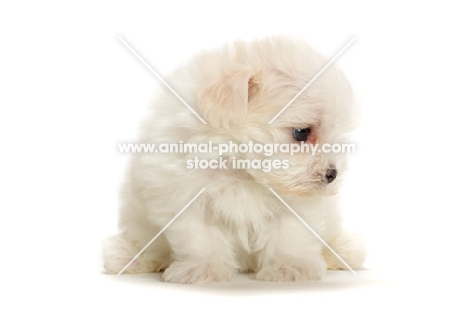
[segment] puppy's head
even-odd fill
[[[336,193],[346,167],[346,157],[344,153],[324,152],[323,146],[340,146],[347,141],[347,134],[356,126],[357,112],[350,86],[344,75],[335,65],[331,65],[307,88],[302,90],[329,61],[305,43],[285,38],[275,38],[251,43],[237,43],[216,55],[218,70],[207,79],[198,96],[198,108],[208,125],[213,136],[218,135],[241,144],[249,142],[272,145],[287,144],[291,146],[303,143],[309,145],[308,151],[292,154],[279,150],[270,156],[260,153],[246,153],[230,154],[231,158],[261,161],[263,165],[276,159],[281,161],[281,167],[266,169],[245,167],[245,173],[256,181],[285,193],[300,195],[328,195]]]

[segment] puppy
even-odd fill
[[[167,282],[190,283],[230,281],[239,272],[254,272],[257,279],[268,281],[302,281],[317,280],[324,276],[326,269],[344,269],[348,268],[268,189],[272,188],[352,269],[361,269],[364,259],[364,246],[360,239],[342,229],[337,192],[346,168],[346,155],[341,153],[275,153],[272,157],[261,153],[243,153],[238,150],[229,150],[218,159],[231,164],[238,160],[261,162],[273,158],[287,164],[268,170],[246,166],[209,169],[193,168],[187,164],[195,158],[209,160],[219,158],[217,152],[140,153],[133,154],[123,190],[119,225],[120,233],[103,242],[104,267],[108,273],[119,273],[132,259],[185,206],[205,187],[204,192],[126,269],[124,273],[143,273],[164,271],[163,278]],[[211,141],[214,145],[223,143],[298,144],[302,142],[311,146],[346,142],[348,133],[355,127],[357,110],[349,83],[343,74],[335,65],[330,65],[274,122],[268,124],[277,114],[327,63],[326,59],[303,41],[283,37],[275,37],[247,43],[239,41],[215,51],[200,53],[165,80],[207,124],[203,124],[168,88],[161,86],[152,103],[153,110],[143,123],[139,142],[156,144],[205,143]]]

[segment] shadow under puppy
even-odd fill
[[[258,279],[268,281],[307,281],[320,279],[328,269],[345,269],[344,265],[278,200],[268,188],[274,189],[353,269],[361,269],[364,259],[364,246],[361,239],[343,229],[337,193],[346,167],[346,155],[341,153],[275,153],[272,157],[261,153],[243,153],[238,150],[231,150],[220,157],[229,164],[227,168],[209,169],[190,169],[187,163],[195,158],[211,160],[219,157],[217,153],[134,153],[123,188],[119,227],[121,232],[103,242],[104,267],[108,273],[118,273],[202,188],[206,189],[124,272],[139,273],[164,271],[163,278],[169,282],[191,283],[229,281],[239,272],[254,272]],[[208,124],[203,123],[166,88],[161,85],[151,104],[152,111],[142,124],[139,143],[206,143],[210,141],[215,145],[228,143],[297,144],[323,145],[345,143],[349,132],[356,126],[357,109],[349,83],[341,71],[333,64],[271,124],[267,123],[328,63],[326,59],[303,41],[282,37],[273,37],[248,43],[239,41],[218,50],[200,53],[168,77],[167,82]],[[288,164],[269,170],[247,167],[234,169],[232,165],[236,160],[265,161],[273,158]]]

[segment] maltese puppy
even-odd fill
[[[132,155],[127,177],[123,187],[119,227],[121,232],[103,242],[104,267],[108,273],[118,273],[190,202],[189,206],[125,269],[124,273],[163,272],[164,281],[182,283],[221,282],[231,280],[237,273],[252,272],[259,281],[307,281],[320,279],[328,269],[360,269],[364,260],[364,247],[360,238],[342,229],[337,193],[346,167],[346,154],[330,152],[277,152],[273,155],[263,152],[244,152],[232,147],[221,155],[214,148],[207,152],[197,151],[162,152],[162,146],[189,144],[233,145],[242,143],[316,147],[346,142],[350,131],[356,126],[357,109],[349,83],[342,72],[332,64],[274,120],[270,122],[329,61],[303,41],[283,37],[275,37],[247,43],[239,41],[218,50],[200,53],[165,80],[193,111],[189,110],[166,86],[161,86],[152,103],[152,111],[143,123],[138,143],[150,143],[161,147],[161,152],[136,153]],[[310,226],[315,235],[286,207],[285,202]],[[213,164],[209,167],[201,167],[203,160]]]

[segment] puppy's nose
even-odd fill
[[[328,168],[326,172],[326,179],[328,183],[329,184],[333,182],[336,179],[337,175],[337,170],[334,168]]]

